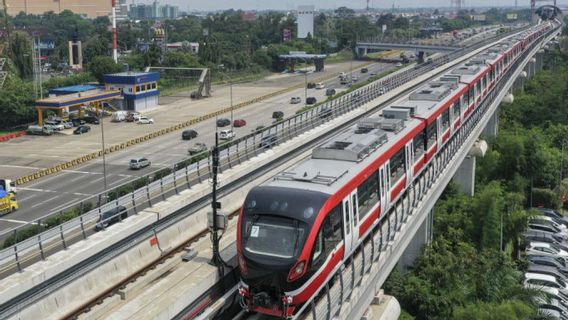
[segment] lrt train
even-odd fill
[[[241,209],[237,234],[237,253],[241,276],[239,291],[242,306],[249,311],[285,318],[293,317],[295,311],[313,295],[353,252],[359,243],[404,192],[424,167],[430,163],[442,147],[459,129],[517,58],[531,44],[553,27],[549,21],[506,38],[440,77],[421,86],[406,97],[383,109],[381,116],[366,118],[314,149],[311,156],[250,191]]]

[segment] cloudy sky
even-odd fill
[[[214,10],[227,9],[231,8],[248,10],[255,9],[259,10],[270,9],[289,10],[297,8],[298,5],[314,5],[318,8],[336,8],[342,6],[346,6],[352,8],[364,8],[366,4],[366,0],[158,0],[162,4],[171,4],[178,5],[182,11],[205,10]],[[389,8],[393,5],[402,7],[435,7],[437,6],[450,7],[450,0],[422,0],[418,1],[414,0],[371,0],[371,6],[375,8]],[[465,6],[513,6],[516,0],[465,0]],[[150,3],[154,1],[150,0],[127,0],[128,4],[133,3]],[[530,6],[530,0],[518,0],[519,5]]]

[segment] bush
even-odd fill
[[[551,190],[538,188],[533,188],[532,193],[532,205],[536,207],[544,207],[553,209],[557,209],[561,207],[561,202],[557,194]]]
[[[165,168],[158,171],[154,174],[153,179],[155,181],[160,179],[171,174],[174,171],[170,168]]]
[[[30,225],[28,226],[23,228],[17,231],[16,235],[13,234],[6,238],[2,246],[3,249],[7,248],[19,242],[32,237],[42,232],[43,230],[42,226],[36,225]]]

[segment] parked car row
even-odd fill
[[[568,219],[561,214],[551,209],[538,208],[542,215],[529,218],[528,229],[523,235],[525,246],[525,253],[528,264],[524,277],[524,287],[539,290],[546,293],[547,297],[537,296],[537,302],[539,306],[539,314],[558,319],[568,320]]]

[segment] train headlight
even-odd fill
[[[288,282],[291,282],[296,280],[302,276],[305,273],[306,269],[306,262],[304,261],[298,261],[290,271],[289,275],[288,276]]]

